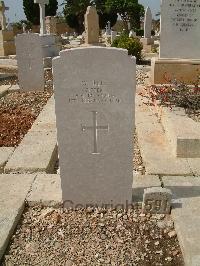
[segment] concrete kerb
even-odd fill
[[[200,210],[200,177],[183,177],[177,176],[171,177],[161,177],[165,188],[169,188],[173,193],[173,201],[172,216],[177,234],[184,258],[185,264],[187,266],[198,266],[199,261],[197,260],[200,256],[200,228],[199,226],[200,222],[200,218],[199,214]]]
[[[5,166],[9,159],[12,155],[15,149],[14,147],[0,147],[0,174],[3,173],[4,169]]]
[[[27,134],[23,139],[20,145],[17,147],[5,166],[4,171],[6,173],[32,173],[39,172],[54,173],[54,167],[58,157],[57,138],[55,118],[55,109],[53,95],[52,97],[42,111]]]
[[[35,179],[35,175],[12,175],[0,174],[0,193],[1,197],[0,198],[0,261],[4,254],[9,243],[11,237],[19,221],[24,210],[25,204],[25,200],[29,191],[31,186]]]
[[[150,110],[147,105],[143,103],[143,97],[136,95],[136,130],[138,137],[138,141],[143,161],[146,171],[146,175],[160,175],[169,176],[169,175],[189,176],[189,175],[193,176],[193,173],[188,163],[187,159],[183,158],[176,158],[172,153],[170,149],[161,124],[158,121],[157,117]]]
[[[3,85],[1,86],[0,87],[0,98],[4,97],[8,92],[11,87],[11,85]]]
[[[169,108],[162,108],[161,121],[165,131],[168,141],[171,146],[174,156],[185,158],[200,158],[200,126],[198,122],[196,122],[187,116],[183,108],[174,108],[170,111]]]

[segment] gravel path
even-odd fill
[[[111,265],[128,266],[135,265],[142,266],[158,265],[169,266],[184,266],[181,253],[176,234],[173,227],[173,223],[169,216],[159,215],[147,215],[141,214],[140,210],[135,210],[123,211],[95,209],[89,208],[85,210],[78,210],[74,211],[70,210],[63,211],[62,209],[55,210],[51,208],[34,207],[26,210],[22,220],[13,236],[9,247],[2,263],[2,266],[19,265],[39,265],[90,266],[97,266]]]

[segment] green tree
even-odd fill
[[[65,0],[63,4],[64,6],[64,15],[69,26],[75,29],[77,32],[81,34],[84,30],[84,16],[86,12],[88,6],[94,5],[96,6],[99,17],[99,21],[100,27],[101,29],[105,28],[107,22],[110,21],[112,26],[116,23],[117,19],[117,13],[110,11],[106,10],[105,4],[106,0]]]
[[[63,12],[66,19],[67,24],[72,28],[74,28],[78,33],[82,33],[84,30],[84,23],[83,25],[84,20],[84,16],[86,12],[87,7],[94,4],[93,1],[89,0],[64,0],[66,1],[62,4],[65,5],[64,8]]]
[[[24,12],[28,21],[29,21],[34,25],[39,25],[40,23],[40,16],[39,5],[34,3],[34,0],[23,0],[23,4]],[[49,4],[47,6],[46,4],[45,15],[48,16],[55,16],[58,8],[58,4],[57,0],[49,0]]]
[[[128,31],[128,24],[130,21],[131,27],[132,28],[140,28],[140,20],[144,15],[144,9],[143,5],[139,4],[138,1],[139,0],[106,0],[106,1],[105,5],[107,10],[110,12],[114,12],[119,14],[124,24],[125,29]]]
[[[116,12],[110,11],[106,9],[106,0],[95,0],[95,2],[97,10],[99,17],[99,24],[101,29],[103,29],[105,28],[108,21],[110,21],[111,25],[112,28],[116,23],[118,16]]]

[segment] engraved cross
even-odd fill
[[[104,130],[109,131],[109,125],[103,126],[98,125],[97,118],[97,113],[99,112],[95,111],[92,111],[93,119],[93,126],[85,126],[81,125],[82,127],[82,131],[85,132],[87,130],[91,130],[93,131],[94,143],[94,152],[93,150],[92,154],[101,154],[98,151],[98,131],[100,130]]]

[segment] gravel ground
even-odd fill
[[[0,68],[0,73],[11,74],[14,76],[10,77],[9,77],[5,79],[0,79],[0,86],[3,85],[16,85],[18,83],[17,70],[8,69],[4,69]]]
[[[133,169],[135,172],[136,173],[143,175],[145,174],[145,169],[142,159],[141,154],[138,143],[137,135],[135,133],[134,138],[134,154],[133,165],[134,169]]]
[[[15,147],[20,143],[24,136],[28,131],[48,100],[51,96],[53,92],[52,85],[48,83],[45,87],[45,91],[35,92],[11,92],[7,94],[7,95],[0,99],[0,125],[1,123],[0,132],[0,147],[4,146],[5,147]],[[50,70],[45,73],[46,82],[47,81],[52,79]],[[15,79],[14,83],[18,81]]]
[[[184,266],[181,252],[170,216],[158,215],[143,215],[139,209],[126,211],[114,210],[93,209],[91,208],[79,210],[64,210],[60,209],[44,208],[37,206],[37,207],[26,209],[22,219],[12,239],[2,263],[2,266],[20,265],[41,265],[88,266],[103,265],[126,266],[136,265],[141,266],[157,266],[161,265],[166,266]]]

